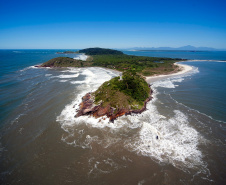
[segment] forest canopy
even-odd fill
[[[119,55],[123,54],[123,52],[116,50],[111,49],[99,48],[89,48],[85,49],[79,50],[79,53],[85,53],[87,55],[110,55],[108,54],[113,55]]]

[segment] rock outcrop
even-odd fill
[[[152,95],[152,89],[150,92],[150,96],[145,100],[144,105],[141,109],[137,110],[128,109],[120,108],[114,108],[109,105],[103,107],[102,104],[98,105],[95,105],[94,102],[93,98],[91,94],[92,93],[87,93],[86,95],[82,97],[82,102],[80,103],[80,107],[75,117],[77,117],[85,115],[91,115],[95,117],[96,118],[98,118],[106,115],[109,119],[112,122],[119,117],[125,115],[129,115],[133,113],[139,114],[146,110],[146,106],[147,104],[152,98],[151,93]]]

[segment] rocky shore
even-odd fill
[[[139,114],[146,110],[146,106],[148,102],[152,99],[152,90],[150,90],[150,96],[144,101],[144,105],[141,109],[135,110],[132,109],[118,108],[111,107],[110,105],[103,107],[102,104],[96,105],[94,103],[94,98],[91,93],[87,93],[86,95],[82,97],[82,102],[80,103],[80,107],[75,117],[77,117],[87,115],[91,115],[97,118],[104,116],[106,116],[110,119],[108,120],[112,121],[112,122],[119,117],[125,115],[129,115],[133,113]]]

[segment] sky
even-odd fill
[[[143,47],[178,47],[187,45],[210,47],[221,49],[226,49],[226,0],[135,0],[66,0],[62,1],[56,0],[0,0],[0,49],[76,49],[91,47],[120,48]]]

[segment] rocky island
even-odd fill
[[[146,110],[146,103],[152,99],[152,91],[149,85],[145,80],[145,76],[160,74],[167,74],[179,71],[179,67],[173,63],[183,59],[162,58],[127,55],[119,51],[110,49],[96,48],[90,48],[77,51],[77,53],[85,54],[89,56],[86,61],[64,57],[59,57],[49,60],[38,67],[103,67],[124,72],[120,77],[116,77],[102,84],[95,92],[84,95],[81,101],[80,107],[76,114],[76,117],[87,115],[91,115],[97,118],[104,116],[108,117],[110,121],[114,121],[117,117],[134,113],[140,113]]]
[[[146,110],[146,103],[152,99],[151,95],[152,91],[146,81],[139,75],[135,72],[130,70],[123,73],[121,77],[116,77],[108,81],[103,84],[93,93],[87,93],[82,99],[82,103],[80,104],[80,108],[76,116],[76,117],[84,115],[91,115],[97,118],[102,116],[106,116],[112,121],[118,117],[123,115],[127,115],[133,113],[140,113]]]

